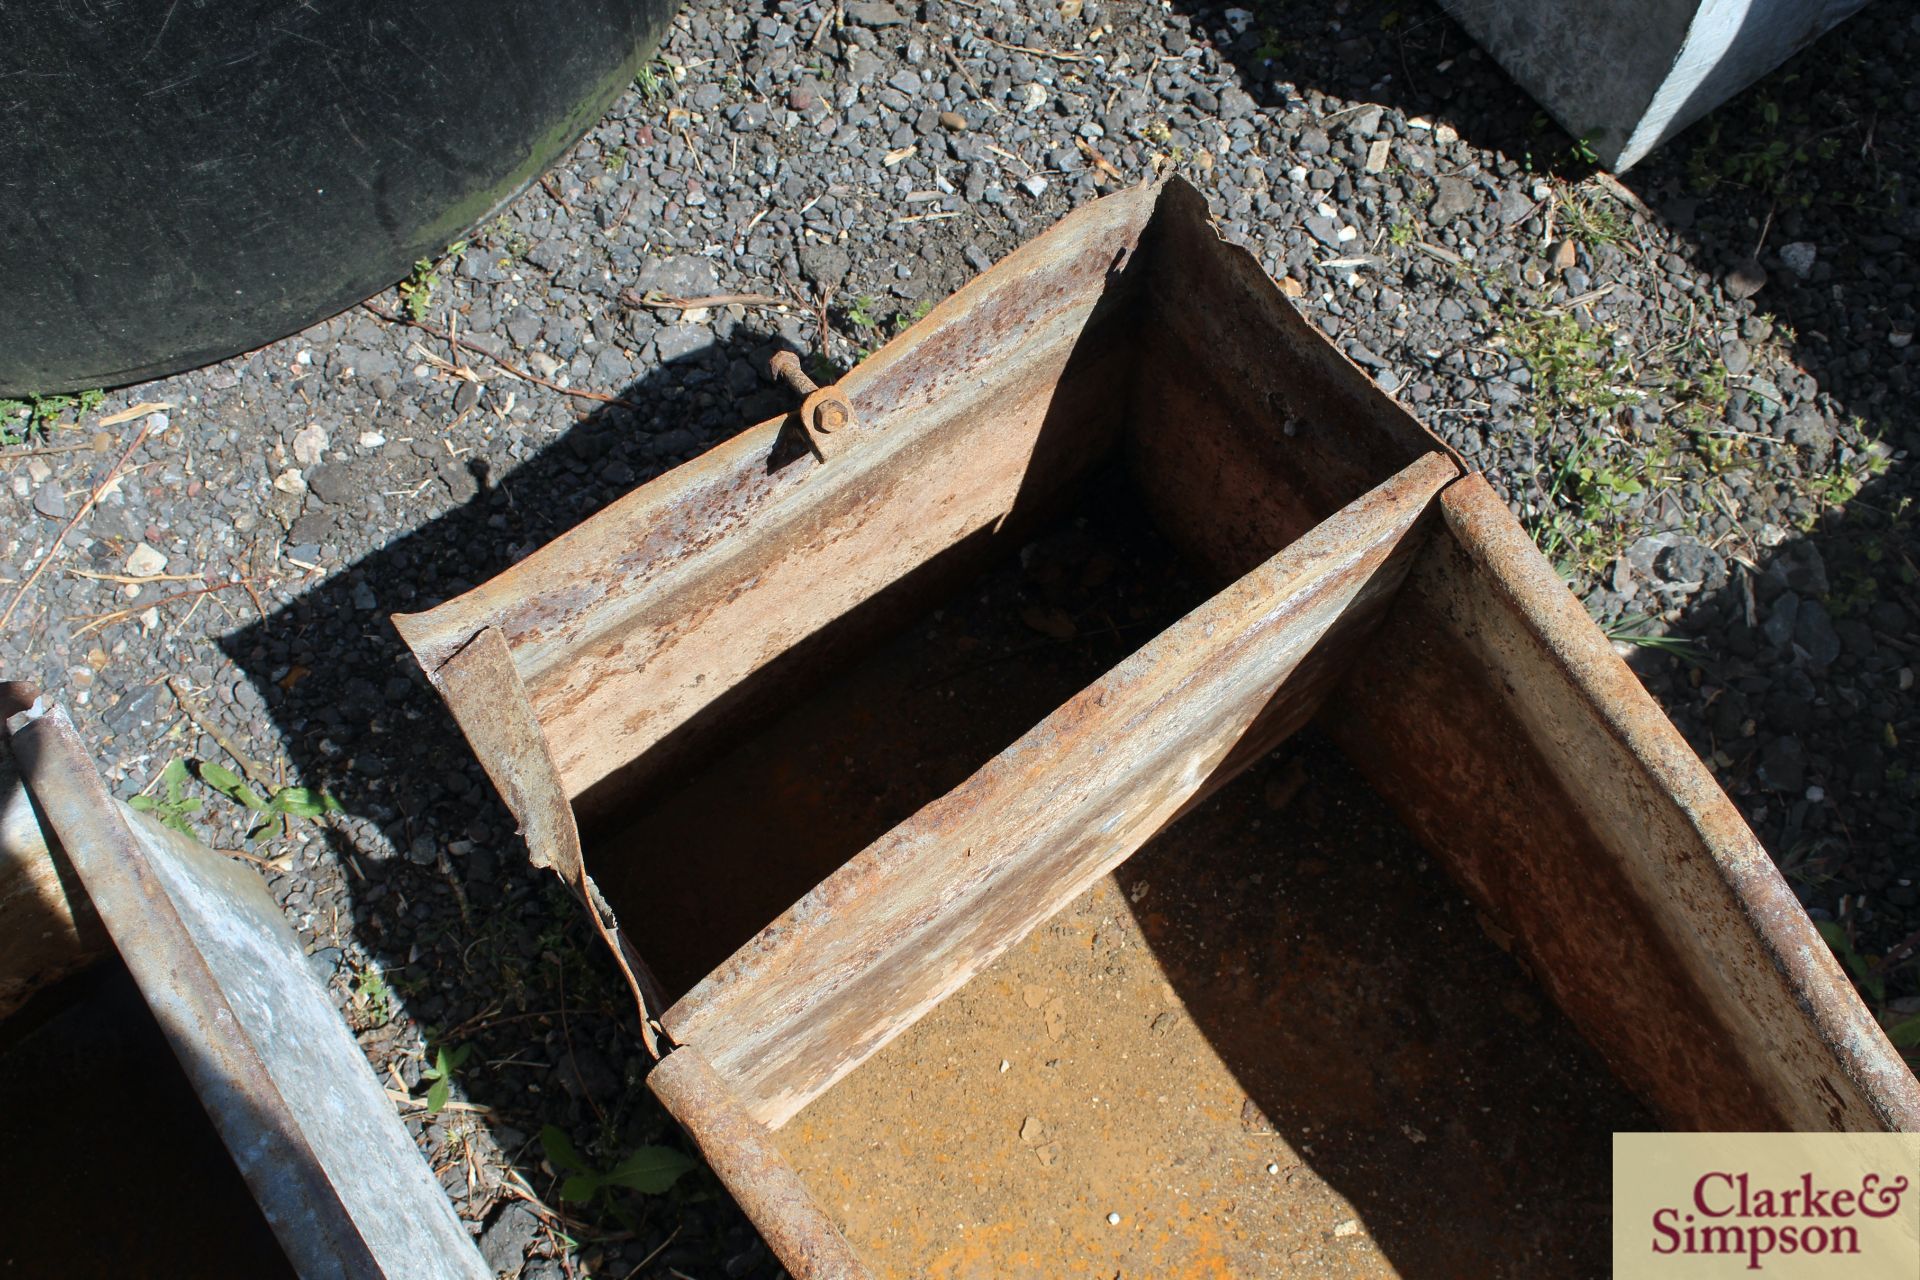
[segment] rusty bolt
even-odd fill
[[[769,365],[775,376],[803,399],[798,412],[801,422],[813,438],[816,446],[825,457],[824,437],[853,424],[854,416],[850,406],[836,387],[820,387],[805,373],[797,354],[783,350],[773,354]]]
[[[772,373],[803,399],[818,390],[817,385],[804,371],[799,357],[793,351],[779,350],[771,358],[770,365]]]

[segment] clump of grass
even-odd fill
[[[419,322],[426,320],[432,305],[434,291],[439,281],[439,271],[449,264],[458,260],[468,247],[468,241],[460,240],[450,245],[438,259],[418,259],[407,279],[400,282],[398,288],[405,311],[410,321]]]
[[[1584,328],[1571,314],[1549,311],[1522,312],[1510,305],[1502,310],[1501,338],[1527,370],[1534,390],[1536,425],[1544,430],[1557,417],[1572,415],[1586,416],[1644,398],[1632,381],[1631,367],[1625,354],[1616,349],[1609,332],[1597,326]]]
[[[1599,191],[1576,186],[1568,186],[1561,192],[1560,215],[1569,237],[1587,244],[1619,244],[1629,240],[1632,230],[1631,218],[1615,200]]]
[[[0,399],[0,445],[12,446],[47,437],[62,424],[61,419],[70,411],[75,412],[75,426],[79,418],[94,411],[104,399],[103,390],[93,389],[69,395],[30,396],[24,399]]]

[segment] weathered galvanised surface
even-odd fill
[[[858,1274],[844,1242],[756,1126],[780,1126],[1194,805],[1310,721],[1329,735],[1468,893],[1620,1079],[1675,1127],[1911,1128],[1920,1123],[1920,1090],[1731,806],[1485,484],[1303,321],[1246,252],[1220,242],[1198,192],[1178,180],[1116,194],[1074,215],[969,285],[833,387],[852,421],[765,423],[647,485],[495,579],[431,611],[395,619],[521,823],[532,852],[579,891],[630,974],[660,1064],[655,1084],[796,1276]],[[1119,459],[1161,533],[1221,589],[941,795],[837,867],[687,990],[666,990],[648,971],[644,882],[612,912],[596,888],[601,833],[668,778],[1014,551],[1082,475]]]
[[[26,685],[1,684],[0,795],[8,815],[6,844],[0,846],[1,938],[16,938],[4,954],[4,991],[23,996],[111,947],[117,949],[287,1257],[306,1280],[486,1276],[491,1274],[399,1119],[354,1038],[311,973],[301,948],[256,874],[110,797],[64,712]],[[143,1271],[153,1258],[93,1260]],[[86,1159],[109,1164],[119,1152],[87,1152]],[[192,1269],[186,1257],[155,1264]],[[36,1166],[60,1159],[33,1151]]]

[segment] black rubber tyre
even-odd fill
[[[201,365],[291,333],[379,291],[488,215],[562,155],[606,110],[662,36],[678,0],[144,0],[80,5],[64,0],[12,0],[0,5],[0,396],[117,385]]]

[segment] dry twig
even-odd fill
[[[21,601],[31,589],[59,551],[69,533],[88,513],[116,480],[132,455],[146,439],[152,426],[150,418],[141,428],[127,448],[109,469],[106,475],[59,531],[53,543],[15,593],[4,614],[0,614],[0,632],[5,631]]]
[[[565,386],[520,368],[481,344],[460,337],[431,324],[384,311],[368,302],[362,302],[362,307],[376,317],[388,323],[416,328],[485,357],[513,377],[553,390],[561,394],[640,411],[645,407],[618,397],[579,388]]]

